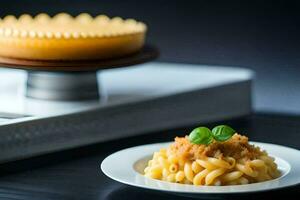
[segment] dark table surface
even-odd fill
[[[110,154],[118,150],[129,147],[143,144],[167,141],[171,140],[177,135],[186,135],[195,125],[189,127],[185,127],[172,130],[167,130],[155,133],[151,133],[141,136],[98,144],[82,148],[75,149],[17,162],[1,166],[0,171],[2,175],[0,178],[0,199],[39,199],[102,199],[112,200],[117,199],[179,199],[186,199],[186,198],[168,194],[154,192],[125,185],[114,181],[105,176],[100,169],[100,164],[103,159]],[[230,125],[234,127],[241,133],[245,134],[255,141],[260,141],[284,145],[295,148],[300,149],[300,117],[288,115],[267,113],[258,113],[245,117],[222,122]],[[296,195],[300,195],[300,184],[298,186],[286,189],[274,191],[253,194],[249,195],[245,194],[236,196],[222,196],[223,199],[231,198],[241,199],[266,199],[272,197],[286,198]],[[221,122],[206,125],[212,126]]]

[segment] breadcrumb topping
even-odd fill
[[[260,150],[259,147],[249,144],[248,137],[240,135],[236,133],[228,140],[224,142],[213,141],[211,144],[207,145],[198,144],[194,144],[189,141],[188,136],[182,137],[176,137],[174,143],[170,147],[170,151],[180,157],[191,160],[200,159],[207,157],[223,158],[224,157],[232,157],[236,159],[240,159],[251,160],[255,159],[262,155],[266,154],[265,152]]]

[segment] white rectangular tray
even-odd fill
[[[154,62],[126,68],[106,70],[99,73],[99,81],[102,98],[98,101],[68,102],[57,102],[24,98],[24,87],[27,73],[17,70],[0,70],[0,162],[5,162],[57,151],[120,138],[142,134],[164,129],[227,119],[246,115],[251,112],[251,82],[254,74],[247,69],[224,67],[163,63]]]

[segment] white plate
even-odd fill
[[[112,179],[125,184],[148,189],[174,193],[181,195],[199,197],[199,195],[216,194],[225,194],[244,193],[271,190],[292,186],[296,185],[300,183],[300,151],[295,149],[273,144],[254,142],[252,143],[267,151],[269,155],[273,156],[282,174],[282,176],[276,179],[259,183],[247,184],[248,185],[225,186],[198,186],[173,183],[148,178],[142,175],[144,169],[147,164],[147,162],[152,156],[154,152],[162,148],[166,148],[170,143],[159,143],[134,147],[122,150],[112,154],[103,160],[101,167],[103,173]]]

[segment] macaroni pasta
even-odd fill
[[[268,156],[266,152],[260,150],[259,148],[249,144],[247,137],[235,134],[231,139],[225,142],[215,142],[207,146],[192,144],[188,141],[187,137],[183,138],[176,138],[174,143],[170,145],[167,149],[161,149],[157,152],[154,153],[153,158],[149,161],[147,166],[144,170],[146,178],[148,177],[165,181],[185,184],[202,185],[213,185],[217,186],[224,185],[236,185],[260,182],[276,178],[280,175],[273,157]]]

